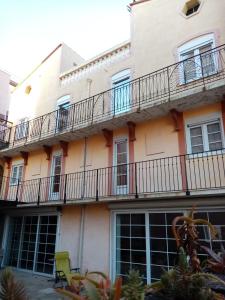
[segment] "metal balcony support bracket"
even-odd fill
[[[106,129],[102,129],[103,134],[106,141],[106,147],[110,147],[112,146],[113,136],[113,131]]]
[[[43,145],[43,149],[47,157],[46,156],[46,160],[50,160],[52,151],[52,147],[51,146]]]
[[[20,150],[21,157],[22,157],[24,161],[24,162],[25,167],[28,163],[29,152],[21,151]]]
[[[127,123],[129,134],[129,141],[132,142],[136,140],[135,132],[136,124],[134,122],[128,121]]]
[[[175,131],[179,131],[183,128],[181,128],[181,124],[182,112],[180,112],[175,109],[171,109],[170,112],[174,125],[174,129]]]
[[[65,141],[60,141],[59,144],[60,142],[60,146],[63,152],[63,157],[67,157],[68,155],[68,147],[69,143]]]
[[[5,163],[7,164],[7,169],[10,169],[11,165],[12,158],[8,156],[4,156],[3,158]]]

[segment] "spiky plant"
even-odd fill
[[[125,300],[140,300],[144,299],[144,285],[140,275],[139,271],[134,270],[130,270],[128,276],[127,282],[123,287],[123,295]]]
[[[10,268],[7,268],[3,270],[0,280],[0,299],[3,300],[27,300],[28,298],[26,294],[25,288],[23,284],[15,279],[15,278]]]

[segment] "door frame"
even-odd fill
[[[125,192],[121,194],[125,194],[128,193],[129,189],[129,173],[130,175],[129,168],[129,140],[128,136],[122,136],[118,137],[115,137],[113,140],[113,163],[112,178],[113,194],[117,195],[118,193],[119,195],[118,190],[121,189],[125,191]],[[122,141],[126,141],[127,157],[127,163],[126,161],[127,167],[127,185],[125,186],[118,187],[117,184],[117,149],[116,144],[120,143],[118,142],[124,142]]]
[[[62,166],[63,160],[62,162],[63,156],[63,154],[61,150],[57,151],[55,151],[52,153],[51,160],[50,177],[49,188],[49,200],[59,200],[60,196],[60,188],[61,180],[60,178],[59,185],[59,192],[55,193],[52,191],[54,183],[53,180],[55,175],[52,173],[54,173],[55,165],[55,157],[61,156],[61,168],[60,177],[62,174]]]
[[[118,72],[119,73],[114,74],[111,78],[111,87],[112,91],[111,96],[111,107],[113,114],[114,115],[118,115],[122,113],[124,113],[130,110],[130,102],[128,106],[122,109],[120,110],[122,111],[117,111],[116,107],[115,106],[115,91],[116,87],[114,85],[116,82],[124,79],[125,80],[128,76],[130,82],[131,80],[131,69],[129,68]],[[129,91],[129,101],[131,97],[130,96],[130,88]],[[123,83],[122,83],[118,85],[118,87],[123,85]]]

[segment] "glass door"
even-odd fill
[[[38,220],[38,216],[26,216],[28,217],[24,217],[23,227],[21,239],[20,256],[19,263],[18,267],[23,269],[32,270],[33,270],[34,265],[35,251],[36,240],[37,236]]]
[[[112,108],[113,112],[115,115],[129,111],[130,107],[130,69],[119,72],[112,77],[112,89],[113,87],[112,94]]]
[[[8,234],[7,247],[6,256],[4,260],[4,264],[15,267],[40,273],[52,274],[54,267],[54,257],[56,241],[57,229],[57,215],[45,215],[39,216],[12,217],[10,223]]]
[[[128,190],[128,148],[127,141],[126,139],[124,140],[119,140],[115,142],[114,147],[114,166],[115,164],[114,171],[114,192],[119,195],[122,194],[127,194]]]
[[[62,155],[60,154],[54,154],[52,158],[51,174],[50,181],[50,194],[49,196],[50,200],[58,200],[60,196],[61,177],[62,161]]]

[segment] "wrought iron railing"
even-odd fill
[[[48,202],[54,204],[54,200],[63,203],[76,200],[98,200],[117,197],[128,197],[141,198],[149,195],[162,194],[168,195],[175,192],[183,192],[189,194],[195,191],[214,190],[220,190],[225,192],[225,149],[211,152],[207,152],[189,155],[182,155],[132,163],[74,173],[42,178],[20,182],[11,178],[1,178],[0,185],[0,199],[5,200],[13,200],[19,203],[34,203],[39,204]]]
[[[148,107],[171,101],[177,96],[181,97],[186,95],[182,92],[200,87],[208,88],[209,84],[225,78],[225,45],[220,46],[200,54],[141,77],[83,100],[75,103],[63,109],[59,109],[41,116],[0,132],[0,140],[4,141],[10,147],[14,147],[37,141],[69,131],[74,131],[92,125],[96,123],[105,121],[133,111],[139,111]]]
[[[13,124],[7,120],[5,119],[0,118],[0,149],[2,149],[9,146],[10,137],[11,129],[11,128]]]

